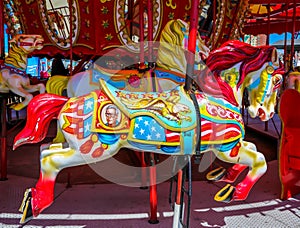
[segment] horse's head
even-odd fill
[[[276,103],[277,99],[277,91],[281,84],[282,80],[282,76],[280,71],[278,68],[279,65],[278,62],[276,49],[274,48],[272,55],[272,60],[269,62],[264,64],[262,69],[257,71],[250,75],[249,79],[246,77],[247,88],[249,95],[249,100],[250,104],[248,108],[248,111],[251,117],[254,118],[258,116],[262,121],[266,121],[273,117]]]
[[[246,88],[249,93],[249,99],[250,105],[248,111],[252,118],[258,116],[265,121],[272,117],[274,113],[274,107],[276,103],[276,99],[277,89],[281,82],[283,71],[279,67],[279,62],[276,48],[271,46],[252,46],[246,43],[238,41],[229,41],[222,44],[219,48],[212,51],[206,61],[209,70],[207,74],[201,75],[197,78],[203,92],[226,100],[235,106],[242,107],[243,93]]]
[[[182,20],[178,19],[176,20],[172,20],[168,22],[164,28],[161,33],[160,41],[160,45],[158,51],[157,65],[163,68],[185,74],[186,68],[186,63],[187,65],[185,54],[188,49],[189,26],[187,22]],[[209,49],[198,34],[196,42],[195,59],[195,65],[196,70],[201,61],[207,58],[209,54]]]
[[[40,35],[31,35],[19,34],[15,36],[9,41],[10,43],[11,44],[16,46],[23,50],[26,53],[30,53],[34,51],[35,50],[39,50],[43,48],[43,44],[44,40],[42,36]]]

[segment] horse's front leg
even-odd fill
[[[84,163],[83,157],[73,149],[69,148],[63,148],[63,144],[59,143],[57,144],[51,144],[48,147],[44,148],[41,147],[40,172],[40,176],[35,188],[31,188],[27,189],[24,195],[23,201],[21,205],[19,210],[24,213],[19,223],[24,223],[31,219],[37,216],[46,208],[51,205],[53,201],[55,181],[58,173],[64,168]]]
[[[18,111],[22,109],[27,106],[30,101],[31,101],[33,97],[34,96],[30,93],[38,91],[41,93],[45,93],[45,86],[42,84],[41,83],[37,85],[30,85],[30,83],[29,78],[22,78],[20,79],[21,76],[17,76],[13,75],[15,76],[11,76],[7,82],[8,84],[9,90],[18,95],[24,98],[24,99],[21,103],[15,104],[10,107],[17,111]]]
[[[29,85],[24,86],[24,87],[27,91],[28,92],[32,93],[38,91],[40,94],[45,93],[46,90],[44,84],[40,83],[39,84],[33,85],[27,84]]]
[[[27,106],[30,101],[33,97],[33,95],[28,92],[23,88],[22,84],[24,83],[21,81],[26,79],[19,79],[20,75],[19,77],[13,76],[8,80],[8,84],[9,90],[18,95],[26,99],[20,103],[16,104],[15,104],[10,107],[17,111],[18,111],[22,109]]]
[[[216,153],[217,157],[223,161],[238,164],[244,166],[248,166],[249,170],[245,178],[235,187],[229,184],[222,188],[216,195],[214,200],[219,201],[229,202],[233,200],[245,200],[253,186],[267,170],[267,164],[264,155],[261,153],[256,151],[256,147],[252,144],[244,141],[240,141],[238,145],[238,150],[236,154],[232,154],[232,151],[220,152]]]

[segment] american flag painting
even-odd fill
[[[173,143],[178,142],[179,144],[180,138],[180,133],[167,130],[159,124],[156,120],[149,116],[140,116],[136,118],[135,118],[133,122],[132,123],[132,128],[133,130],[132,135],[132,139],[140,140],[145,141],[151,141],[158,142]]]
[[[135,118],[133,131],[133,135],[132,137],[136,139],[148,141],[160,141],[165,142],[166,140],[165,135],[164,128],[155,121],[152,117],[146,116],[141,116],[136,118]]]

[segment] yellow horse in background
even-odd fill
[[[41,35],[27,35],[19,34],[9,41],[11,46],[8,55],[5,59],[4,64],[0,64],[0,93],[9,93],[10,91],[24,98],[25,98],[21,103],[15,104],[10,107],[16,110],[20,110],[27,106],[30,101],[33,97],[32,93],[38,91],[41,93],[45,93],[45,86],[41,83],[35,85],[31,85],[29,79],[26,74],[27,60],[28,55],[34,51],[43,48],[43,42],[44,40]]]
[[[76,74],[72,76],[63,76],[59,75],[51,77],[47,82],[46,87],[47,92],[53,94],[62,95],[63,91],[67,90],[68,97],[72,97],[84,95],[94,90],[99,89],[99,80],[100,78],[104,79],[119,89],[124,89],[132,91],[153,91],[151,77],[148,73],[142,73],[137,69],[123,70],[125,69],[107,69],[103,67],[98,63],[106,59],[105,57],[101,57],[93,64],[93,68]],[[157,90],[161,91],[173,89],[179,84],[183,84],[185,80],[186,61],[185,54],[187,50],[189,30],[188,22],[178,19],[176,20],[171,20],[167,23],[162,31],[159,44],[157,56],[156,65],[154,72],[156,76],[155,82]],[[199,35],[198,35],[196,43],[195,58],[195,68],[199,70],[203,65],[200,61],[207,58],[210,51],[209,49]],[[170,70],[174,76],[170,77],[168,73]],[[116,48],[116,54],[112,54],[115,56],[119,54]],[[135,85],[138,80],[140,82],[138,86]],[[136,64],[133,59],[132,64]]]

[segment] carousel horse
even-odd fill
[[[146,91],[153,91],[151,80],[152,80],[148,70],[145,74],[136,69],[126,70],[110,70],[100,66],[95,63],[92,69],[78,73],[72,76],[54,76],[49,79],[46,85],[46,92],[61,95],[66,88],[68,97],[81,96],[99,88],[99,78],[103,78],[111,84],[121,89],[125,89],[133,91]],[[187,50],[189,30],[189,25],[184,21],[179,19],[175,20],[172,20],[167,23],[161,33],[160,44],[158,49],[157,66],[154,70],[154,73],[158,79],[155,83],[156,88],[161,91],[170,89],[175,87],[179,84],[183,84],[185,80],[186,59],[184,54]],[[197,39],[195,62],[195,68],[198,69],[202,65],[200,60],[204,60],[209,55],[209,49],[205,45],[203,41],[199,35]],[[102,56],[100,59],[105,60]]]
[[[299,93],[300,91],[300,72],[297,70],[294,71],[289,73],[287,79],[286,86],[287,84],[286,88],[289,89],[294,89],[298,91]]]
[[[40,50],[43,46],[43,40],[42,36],[38,35],[29,35],[18,34],[14,38],[10,40],[10,47],[8,55],[5,59],[4,64],[0,65],[0,93],[8,93],[10,91],[24,98],[25,98],[21,103],[15,104],[10,107],[16,110],[20,110],[28,105],[28,104],[33,97],[32,93],[38,91],[41,93],[45,93],[45,86],[41,83],[35,85],[31,85],[29,79],[26,74],[27,60],[27,56],[31,53],[36,50]]]
[[[53,203],[54,188],[57,175],[64,168],[93,163],[107,159],[113,156],[123,147],[139,151],[151,152],[173,156],[194,156],[198,150],[202,153],[213,151],[220,160],[235,164],[230,172],[222,177],[224,181],[231,183],[245,167],[249,168],[247,177],[235,186],[228,184],[215,195],[215,200],[225,202],[245,200],[253,186],[268,169],[264,155],[256,150],[256,146],[252,143],[243,140],[245,134],[243,120],[240,110],[241,102],[240,96],[246,88],[250,94],[249,107],[252,117],[259,116],[262,120],[266,120],[272,116],[276,93],[281,81],[281,75],[276,74],[276,68],[279,67],[276,48],[270,46],[254,47],[238,41],[232,41],[224,44],[218,49],[212,52],[207,60],[214,73],[207,73],[196,78],[198,82],[205,82],[206,91],[193,90],[185,92],[183,84],[170,90],[161,92],[134,92],[119,89],[101,79],[99,80],[101,89],[82,96],[69,98],[49,93],[36,96],[30,103],[27,109],[30,118],[21,132],[15,137],[13,149],[27,143],[37,143],[44,139],[51,120],[57,117],[59,130],[63,137],[64,141],[41,146],[40,165],[40,176],[36,186],[26,190],[19,210],[24,214],[19,222],[23,223],[39,215],[42,211]],[[209,175],[211,179],[217,180],[221,173],[217,170]],[[197,144],[201,145],[197,150]]]

